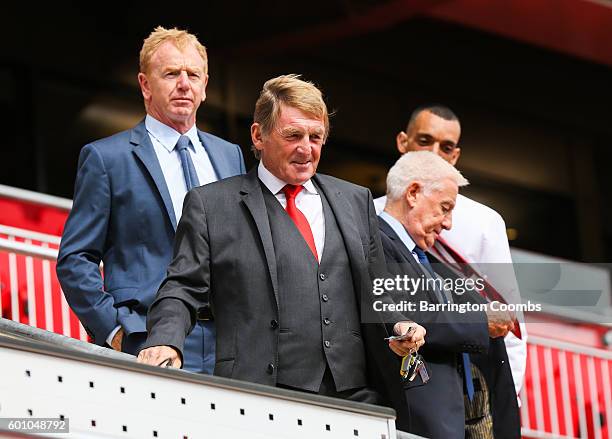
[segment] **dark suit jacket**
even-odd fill
[[[174,261],[170,264],[168,274],[148,315],[149,337],[144,347],[159,345],[169,345],[182,350],[185,336],[193,325],[197,310],[210,305],[214,313],[217,330],[217,352],[215,375],[250,381],[275,386],[278,365],[279,311],[276,258],[261,186],[256,168],[247,174],[195,189],[186,196],[184,211],[177,232]],[[362,305],[371,297],[371,272],[382,262],[382,251],[375,212],[370,192],[365,188],[325,175],[318,174],[312,177],[325,196],[338,224],[349,261],[357,302]],[[378,346],[386,347],[382,339],[377,339]],[[397,322],[403,317],[396,313]]]
[[[424,385],[419,375],[413,382],[402,382],[399,378],[399,374],[395,375],[395,387],[404,389],[405,394],[395,394],[393,403],[398,413],[397,425],[399,429],[430,438],[463,438],[464,431],[463,380],[457,368],[461,352],[475,353],[484,352],[488,349],[489,341],[486,313],[480,312],[470,315],[452,311],[432,312],[419,312],[417,307],[417,312],[407,314],[411,319],[423,325],[427,329],[426,343],[420,351],[425,360],[430,377],[430,381]],[[389,274],[419,278],[423,277],[423,272],[410,252],[393,230],[380,216],[379,223],[381,238]],[[421,300],[430,303],[439,303],[432,290],[419,290],[412,296],[406,295],[405,299],[418,304]],[[399,364],[396,359],[395,371],[399,371]]]
[[[169,192],[152,144],[143,121],[134,128],[86,145],[80,152],[73,207],[64,229],[57,264],[57,274],[67,300],[96,344],[103,345],[110,332],[120,323],[128,337],[133,332],[144,332],[146,312],[153,300],[171,259],[176,220]],[[198,131],[202,143],[206,149],[218,179],[244,173],[244,164],[240,148],[208,133]],[[99,263],[104,262],[104,279],[100,273]]]

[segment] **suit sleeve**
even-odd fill
[[[168,268],[167,276],[162,283],[155,299],[149,310],[147,317],[148,338],[142,349],[153,346],[165,345],[174,347],[182,353],[186,336],[194,327],[198,310],[209,305],[210,299],[210,260],[208,230],[204,205],[197,189],[189,192],[185,198],[182,215],[176,233],[174,248],[174,257]]]
[[[80,154],[72,209],[65,225],[60,247],[56,269],[58,278],[67,301],[97,345],[103,345],[108,335],[118,324],[113,297],[105,291],[99,265],[103,257],[108,232],[111,201],[110,181],[102,157],[93,145],[86,145]]]

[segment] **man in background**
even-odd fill
[[[164,277],[171,258],[176,226],[181,216],[184,196],[192,188],[245,172],[240,147],[196,128],[196,111],[205,99],[208,80],[208,62],[206,50],[194,35],[182,30],[157,27],[144,42],[140,55],[140,71],[138,78],[147,115],[138,125],[131,129],[86,145],[80,152],[73,207],[64,229],[57,265],[57,275],[68,302],[95,343],[133,354],[137,352],[146,339],[146,314]],[[185,345],[185,369],[196,372],[212,373],[215,355],[215,328],[210,309],[201,309]],[[99,272],[102,261],[104,276]]]
[[[470,264],[484,264],[481,275],[486,275],[487,268],[495,273],[497,268],[509,268],[512,263],[504,220],[496,211],[459,193],[453,213],[453,229],[443,231],[440,236]],[[454,166],[458,163],[461,151],[459,144],[461,133],[461,125],[455,113],[447,107],[439,105],[420,106],[413,111],[405,131],[400,132],[396,137],[396,146],[401,155],[409,151],[427,150],[434,152]],[[516,394],[520,392],[525,374],[527,349],[526,343],[527,335],[524,323],[519,322],[521,338],[510,332],[504,339],[508,353]],[[496,276],[500,285],[495,285],[495,279],[488,279],[510,303],[518,295],[518,288],[513,275]],[[374,200],[377,212],[382,212],[387,197],[381,197]]]
[[[452,304],[483,303],[483,299],[474,288],[440,288],[434,282],[410,291],[406,298],[417,305],[418,310],[408,316],[423,325],[427,332],[427,342],[421,351],[427,372],[396,384],[404,390],[404,400],[393,401],[398,415],[397,427],[423,437],[463,439],[465,432],[464,384],[467,390],[467,399],[485,407],[489,399],[467,387],[467,382],[478,388],[485,386],[485,377],[472,375],[471,359],[480,359],[486,351],[489,360],[480,366],[488,369],[493,365],[497,378],[486,385],[505,396],[504,405],[496,404],[496,408],[503,410],[503,437],[519,439],[520,435],[517,404],[513,389],[512,378],[502,337],[513,327],[507,314],[487,307],[486,311],[422,310],[422,303],[439,305]],[[459,187],[469,183],[453,166],[434,153],[427,151],[410,151],[403,155],[390,170],[387,179],[387,199],[385,209],[379,216],[379,225],[387,269],[391,275],[426,280],[457,280],[456,285],[464,285],[464,278],[444,270],[443,264],[430,262],[426,252],[432,248],[439,234],[452,229],[452,216]],[[478,438],[492,437],[493,423],[490,411],[486,410],[486,420],[480,422]]]

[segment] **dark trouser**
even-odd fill
[[[215,362],[216,338],[216,329],[214,321],[202,321],[198,320],[194,328],[185,341],[184,350],[184,360],[183,369],[188,371],[212,375],[214,370]]]
[[[327,365],[318,394],[322,396],[325,396],[344,399],[359,402],[371,404],[379,404],[380,400],[378,393],[366,387],[349,389],[339,392],[337,391],[330,368]],[[302,392],[313,393],[299,388],[278,384],[278,387]]]

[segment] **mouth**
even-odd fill
[[[292,161],[291,164],[299,168],[306,168],[310,166],[312,162],[311,160],[307,160],[303,161]]]

